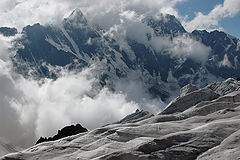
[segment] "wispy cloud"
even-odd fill
[[[136,12],[142,14],[162,12],[166,13],[175,14],[177,15],[177,10],[173,7],[178,3],[185,1],[186,0],[151,0],[147,1],[143,0],[135,0],[131,1],[125,0],[102,0],[100,4],[98,0],[40,0],[1,0],[0,5],[0,20],[1,18],[0,26],[15,26],[19,29],[27,25],[39,22],[40,24],[52,23],[60,21],[65,16],[76,8],[80,8],[87,15],[89,19],[98,22],[100,22],[107,17],[111,17],[107,23],[113,23],[113,19],[114,15],[117,16],[121,13],[128,10]]]
[[[187,21],[183,23],[185,27],[188,31],[192,31],[196,29],[203,30],[203,29],[207,30],[224,29],[220,26],[219,22],[224,19],[227,18],[233,17],[239,13],[240,11],[240,1],[238,0],[224,0],[223,4],[219,4],[217,5],[206,15],[200,12],[197,13],[195,18],[193,20],[189,21]]]
[[[180,35],[171,39],[168,37],[156,37],[152,39],[150,44],[157,52],[165,51],[166,54],[168,54],[172,57],[183,58],[189,58],[197,62],[204,63],[208,60],[208,57],[211,51],[211,48],[206,46],[199,41],[198,41],[186,34],[182,35]]]

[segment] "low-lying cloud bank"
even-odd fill
[[[87,69],[78,74],[68,73],[54,81],[46,78],[41,84],[34,80],[24,79],[23,77],[13,78],[7,67],[2,65],[6,65],[1,63],[1,70],[6,72],[0,74],[0,105],[1,109],[0,116],[0,123],[1,128],[0,132],[0,136],[5,136],[11,141],[22,144],[28,145],[33,144],[37,137],[42,136],[48,136],[53,135],[56,131],[64,126],[76,123],[80,123],[87,128],[91,129],[119,120],[128,114],[133,112],[139,107],[138,104],[132,101],[127,101],[124,94],[110,92],[107,88],[100,90],[97,94],[91,93],[94,89],[92,84],[94,79],[88,79],[88,73],[89,75],[91,70]]]
[[[40,136],[52,136],[61,128],[67,125],[79,123],[91,130],[92,129],[111,123],[118,121],[127,115],[136,111],[136,109],[142,109],[147,110],[153,113],[158,112],[165,104],[159,99],[151,99],[151,96],[147,93],[143,84],[133,76],[127,81],[123,80],[116,83],[116,92],[111,91],[107,88],[102,88],[98,86],[98,80],[96,76],[95,64],[89,67],[84,69],[80,72],[69,71],[62,68],[59,73],[59,67],[57,68],[59,77],[55,80],[46,78],[37,81],[34,77],[25,78],[14,71],[10,57],[16,53],[12,48],[12,41],[19,36],[10,38],[4,37],[0,35],[0,120],[0,137],[3,137],[23,147],[33,145]]]
[[[56,131],[64,126],[76,123],[80,123],[87,128],[92,129],[108,123],[114,122],[119,120],[128,114],[134,112],[139,106],[137,103],[127,99],[124,93],[114,93],[105,88],[101,89],[95,88],[93,84],[96,80],[91,71],[94,67],[87,68],[79,73],[69,72],[62,70],[61,76],[57,80],[45,79],[38,81],[31,79],[26,79],[12,71],[11,61],[9,59],[9,52],[8,48],[11,46],[10,39],[8,42],[5,37],[0,37],[1,46],[0,65],[1,72],[0,73],[0,124],[1,128],[0,133],[0,137],[4,137],[15,143],[19,144],[23,146],[28,146],[33,144],[39,136],[51,136],[56,133]]]
[[[125,95],[110,92],[107,88],[105,88],[95,93],[93,86],[94,79],[89,79],[88,77],[91,72],[90,69],[86,69],[79,73],[67,73],[55,80],[45,79],[40,85],[37,81],[20,78],[14,81],[13,82],[14,89],[19,92],[22,93],[19,98],[15,97],[9,97],[9,106],[15,110],[18,116],[21,125],[27,128],[32,128],[36,136],[49,136],[54,134],[60,128],[66,125],[77,123],[80,123],[87,128],[92,129],[111,122],[117,121],[130,113],[135,111],[138,107],[136,103],[131,101],[127,101]]]

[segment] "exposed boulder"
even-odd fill
[[[234,91],[240,91],[240,81],[235,80],[237,79],[230,78],[226,80],[221,82],[216,82],[212,84],[207,86],[207,88],[209,88],[221,96],[225,95]]]
[[[135,113],[128,115],[124,118],[118,122],[117,123],[125,124],[128,123],[132,123],[141,121],[149,118],[154,116],[154,115],[147,111],[145,111],[137,109]]]
[[[198,90],[197,86],[196,86],[192,84],[189,84],[185,86],[181,89],[180,93],[181,91],[181,95],[180,96],[182,97],[194,91]]]
[[[181,95],[180,96],[182,97],[194,91],[198,90],[197,86],[196,86],[192,84],[189,84],[185,86],[181,89],[180,93],[181,91]]]
[[[216,98],[216,102],[222,102],[220,101],[229,102],[240,102],[240,91],[236,91],[232,92],[228,94],[218,98],[217,100]]]
[[[215,92],[208,88],[202,88],[204,89],[197,90],[185,95],[186,96],[182,96],[175,99],[160,113],[163,114],[171,114],[179,112],[182,112],[186,110],[192,106],[193,106],[200,102],[205,101],[209,101],[215,99],[219,97],[219,95],[215,93]]]

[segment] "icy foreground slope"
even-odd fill
[[[174,105],[178,106],[175,110],[171,109],[171,114],[164,113],[139,121],[132,123],[134,115],[130,116],[130,123],[119,124],[113,124],[93,130],[89,132],[70,137],[65,138],[57,141],[44,143],[34,146],[24,151],[8,155],[2,158],[3,160],[42,159],[80,159],[123,160],[148,160],[160,159],[164,160],[179,159],[190,160],[194,159],[205,160],[211,159],[234,160],[240,158],[240,82],[233,79],[229,79],[223,82],[218,82],[208,86],[203,89],[197,90],[190,86],[184,88],[181,95],[165,108],[166,111]],[[203,100],[199,102],[196,98],[190,98],[196,96],[193,94],[199,94],[200,91],[202,97],[210,96],[211,98]],[[138,110],[135,115],[140,115]],[[126,118],[124,122],[128,122]]]

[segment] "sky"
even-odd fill
[[[196,18],[196,14],[199,12],[200,12],[205,15],[208,15],[213,9],[215,7],[220,4],[224,4],[224,0],[189,0],[185,2],[177,4],[176,7],[178,9],[179,13],[179,15],[186,16],[189,18],[186,20],[190,21]],[[218,22],[219,24],[214,28],[217,29],[222,30],[236,37],[240,38],[240,14],[239,9],[240,11],[240,6],[239,1],[237,4],[237,1],[229,0],[230,4],[235,5],[236,5],[238,11],[230,16],[228,16],[225,18],[220,19]],[[225,0],[225,4],[227,1]],[[229,7],[230,9],[231,11],[231,7]],[[207,26],[206,29],[208,29]]]
[[[11,26],[16,27],[20,30],[23,27],[29,24],[33,24],[39,22],[43,24],[50,23],[54,23],[60,21],[73,10],[76,8],[80,8],[85,13],[89,20],[93,20],[98,23],[105,22],[107,18],[114,20],[115,16],[121,12],[128,11],[134,11],[139,14],[143,15],[151,12],[151,14],[162,13],[167,13],[175,15],[182,23],[185,28],[190,32],[196,29],[205,29],[209,31],[217,29],[222,30],[236,37],[240,38],[240,0],[150,0],[146,1],[140,0],[99,0],[27,0],[0,0],[0,26]]]

